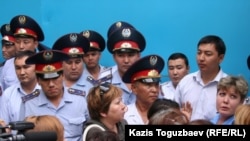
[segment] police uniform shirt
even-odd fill
[[[13,58],[6,60],[6,61],[2,69],[2,74],[0,79],[2,84],[2,89],[4,90],[10,86],[19,82],[18,78],[17,78],[15,70],[14,61],[15,58]]]
[[[137,108],[136,107],[135,102],[131,104],[130,103],[127,107],[128,109],[129,110],[125,113],[124,118],[128,123],[128,125],[140,125],[147,124],[143,122],[143,120],[138,112]]]
[[[77,80],[78,81],[74,83],[71,87],[67,87],[64,82],[64,87],[66,90],[67,91],[72,94],[76,94],[81,95],[86,99],[87,94],[88,92],[88,88],[86,84],[85,82],[84,84],[84,79],[85,79],[83,75],[82,73],[81,77]]]
[[[175,91],[176,91],[174,86],[173,85],[172,81],[167,81],[169,82],[165,82],[161,84],[160,83],[161,95],[162,97],[166,99],[174,100]]]
[[[22,102],[22,97],[27,95],[27,94],[22,88],[20,84],[20,82],[9,87],[4,91],[1,100],[0,107],[0,117],[7,123],[14,121],[18,121],[19,119],[20,113],[20,109]],[[33,90],[34,93],[37,89],[41,89],[40,85],[37,84]]]
[[[71,141],[79,141],[81,138],[83,131],[83,124],[89,117],[86,101],[84,97],[79,95],[69,94],[68,91],[65,91],[58,107],[55,107],[46,97],[42,90],[39,96],[25,102],[24,106],[25,110],[25,117],[32,115],[53,115],[59,118],[62,123],[64,127],[64,135],[66,140]]]
[[[111,75],[112,77],[112,68],[105,67],[101,65],[99,65],[100,69],[99,76],[98,75],[98,80],[95,80],[92,75],[91,75],[87,69],[84,69],[82,76],[83,74],[83,80],[82,78],[83,84],[86,84],[87,93],[88,95],[89,90],[100,83],[102,82],[96,82],[99,80],[103,78],[103,77],[107,77],[108,78],[102,81],[105,82],[111,82],[111,79],[107,79],[109,78],[106,76]],[[90,77],[94,79],[90,80],[87,78]]]
[[[222,71],[222,68],[218,73],[214,80],[205,85],[204,84],[201,78],[200,70],[193,73],[186,75],[178,84],[176,89],[176,93],[174,99],[180,105],[189,101],[191,103],[192,107],[192,111],[191,120],[199,119],[203,119],[210,120],[215,116],[217,111],[216,108],[217,85],[220,79],[227,76],[227,74]]]
[[[117,86],[117,87],[121,88],[123,92],[122,97],[122,101],[123,99],[124,104],[128,105],[135,102],[136,98],[134,94],[133,94],[131,90],[128,89],[126,85],[122,80],[118,71],[117,69],[113,74],[112,72],[113,77],[112,75],[112,81],[111,79],[112,84]]]

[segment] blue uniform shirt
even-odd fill
[[[128,105],[135,102],[136,97],[135,96],[132,92],[133,91],[129,90],[125,83],[123,82],[121,76],[119,74],[118,70],[117,70],[111,74],[113,75],[112,78],[111,83],[122,89],[123,93],[122,95],[122,99],[124,103],[124,104]]]
[[[59,119],[62,123],[64,127],[64,135],[66,140],[69,141],[78,141],[81,139],[83,131],[83,124],[88,118],[89,120],[89,115],[85,98],[82,96],[73,94],[69,94],[68,91],[65,91],[58,107],[55,107],[47,98],[43,92],[41,90],[39,96],[29,100],[25,102],[24,107],[24,115],[25,117],[33,115],[53,115],[59,118]]]
[[[18,121],[20,118],[19,119],[20,113],[20,109],[22,102],[21,96],[22,97],[28,94],[26,93],[25,93],[21,87],[20,83],[17,83],[7,88],[3,93],[0,104],[0,117],[7,123],[14,121]],[[36,89],[40,89],[40,85],[37,84],[33,91],[34,93]]]
[[[6,61],[2,69],[0,80],[2,85],[2,89],[3,91],[10,86],[19,82],[19,81],[16,75],[14,64],[14,59],[16,58],[12,58],[7,60]]]

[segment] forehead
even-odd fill
[[[27,56],[19,56],[21,57],[16,57],[14,61],[14,63],[19,62],[24,62],[25,64],[25,60],[29,57]],[[35,64],[34,63],[34,65],[35,65]]]
[[[216,44],[211,43],[208,43],[204,44],[200,44],[198,47],[199,52],[200,51],[204,51],[217,52],[215,45]]]
[[[180,58],[176,59],[171,59],[168,61],[168,65],[184,65],[185,63],[184,59],[183,58]]]

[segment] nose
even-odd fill
[[[25,69],[21,68],[20,71],[21,74],[24,74],[25,73]]]
[[[76,67],[76,63],[73,62],[71,65],[72,69],[75,69]]]
[[[125,63],[129,62],[129,58],[130,57],[126,56],[125,55],[124,60]]]
[[[198,53],[198,60],[204,60],[205,56],[204,53],[200,53],[199,55]]]
[[[228,95],[227,97],[226,95],[223,99],[224,104],[225,103],[228,103],[229,99]]]
[[[55,85],[54,81],[55,80],[51,79],[47,81],[49,81],[49,86],[51,87]]]
[[[123,102],[122,105],[123,103],[123,109],[126,113],[128,110],[127,104],[126,106]]]
[[[23,42],[22,42],[19,43],[19,48],[17,49],[22,50],[26,47],[25,46]]]
[[[178,69],[174,68],[173,73],[176,74],[177,74],[177,70]]]

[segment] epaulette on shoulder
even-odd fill
[[[38,96],[39,96],[40,92],[37,88],[35,91],[22,97],[20,98],[22,98],[22,102],[25,103],[25,102],[34,98]]]
[[[96,86],[111,79],[112,78],[112,74],[109,74],[105,76],[97,80],[96,81],[93,77],[89,76],[87,77],[87,81],[88,81],[95,86]]]
[[[83,96],[85,97],[86,95],[85,91],[80,90],[72,88],[69,88],[68,91],[68,93],[76,95]]]

